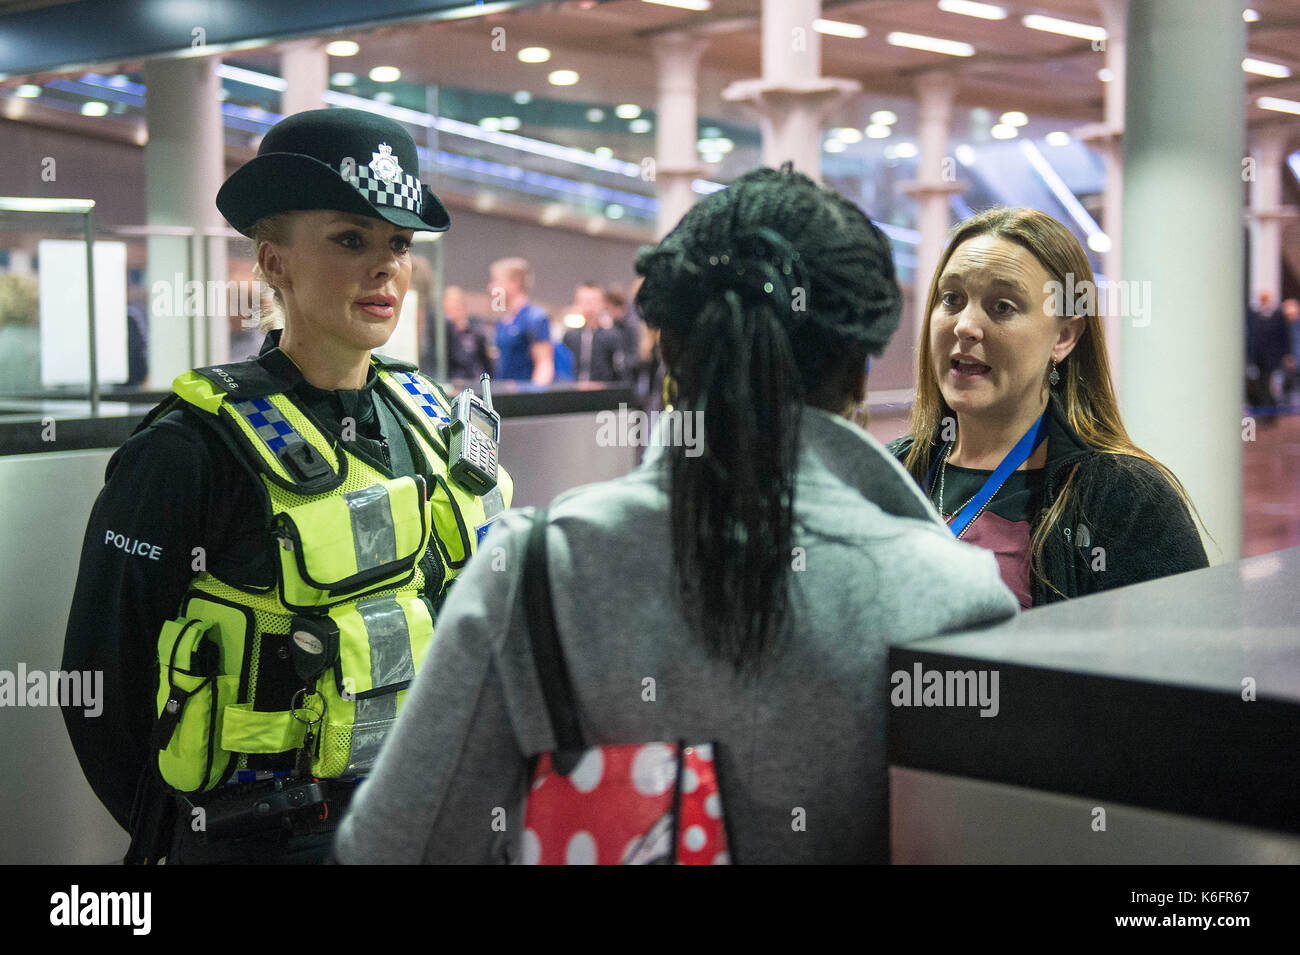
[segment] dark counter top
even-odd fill
[[[146,413],[167,396],[170,392],[128,391],[107,393],[101,400],[98,417],[90,417],[89,401],[65,399],[0,400],[0,455],[120,447]],[[569,383],[547,386],[522,385],[511,382],[493,382],[493,405],[504,419],[551,415],[594,413],[604,410],[617,410],[621,404],[634,406],[635,396],[630,388],[592,383]],[[52,418],[54,426],[52,441],[47,425]],[[448,386],[448,393],[453,396],[461,389]]]
[[[1007,623],[981,631],[914,642],[890,650],[890,672],[983,671],[999,674],[997,715],[981,717],[978,706],[890,706],[889,747],[893,764],[1285,831],[1300,831],[1300,547],[1027,611]]]

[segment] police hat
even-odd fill
[[[217,208],[236,230],[248,236],[257,219],[283,211],[330,209],[381,218],[397,226],[417,230],[441,232],[449,228],[449,214],[430,188],[418,180],[419,167],[415,141],[398,122],[360,109],[330,108],[300,112],[284,118],[264,135],[257,156],[229,177],[216,195]]]

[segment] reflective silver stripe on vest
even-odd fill
[[[369,487],[345,493],[343,497],[349,508],[358,574],[396,560],[396,542],[389,495],[386,487],[378,484]]]
[[[391,596],[381,596],[358,602],[356,609],[361,616],[369,640],[371,667],[371,686],[378,689],[415,678],[407,619],[396,599]],[[397,715],[396,692],[355,701],[356,716],[353,724],[347,774],[364,772],[373,766],[383,742]]]

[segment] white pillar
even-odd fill
[[[204,263],[202,230],[229,228],[215,206],[215,196],[225,177],[223,129],[220,107],[218,56],[150,60],[145,63],[147,143],[145,149],[147,225],[198,229],[194,241],[162,236],[148,238],[146,285],[149,295],[149,387],[166,390],[175,376],[195,365],[223,361],[228,357],[227,321],[225,315],[187,317],[172,308],[154,309],[160,301],[185,301],[185,282],[204,282],[208,275],[224,284],[226,277],[225,245],[214,241]],[[159,281],[168,293],[165,299],[156,294]],[[182,284],[178,294],[174,288],[178,275]],[[204,284],[204,309],[208,298]]]
[[[1120,399],[1124,421],[1135,442],[1172,469],[1185,486],[1227,561],[1240,558],[1242,538],[1243,273],[1241,159],[1244,149],[1245,83],[1240,65],[1246,47],[1240,0],[1203,0],[1192,17],[1181,0],[1144,0],[1130,5],[1127,35],[1128,100],[1124,150],[1124,242],[1122,272],[1127,283],[1149,283],[1148,316],[1126,319]],[[1206,550],[1215,563],[1219,554],[1207,539]]]
[[[1293,130],[1284,124],[1254,129],[1251,139],[1251,168],[1249,224],[1250,242],[1250,276],[1249,295],[1254,302],[1261,292],[1269,292],[1275,305],[1280,301],[1282,278],[1282,236],[1286,223],[1297,216],[1297,209],[1282,205],[1283,169]]]
[[[915,335],[923,328],[928,287],[949,236],[951,225],[950,201],[952,194],[963,191],[966,184],[955,180],[956,164],[947,151],[953,100],[958,83],[951,75],[942,73],[925,73],[917,80],[919,160],[917,180],[902,184],[903,190],[917,201],[919,239],[914,286]]]
[[[747,102],[759,113],[763,142],[763,163],[774,168],[790,160],[795,169],[820,182],[821,122],[827,112],[862,87],[856,81],[821,77],[820,36],[812,27],[821,12],[821,0],[763,0],[762,15],[763,74],[761,79],[737,81],[722,92],[725,100]]]
[[[1075,136],[1085,142],[1101,155],[1105,178],[1102,207],[1102,228],[1111,244],[1109,250],[1102,254],[1102,269],[1108,282],[1118,282],[1122,277],[1123,138],[1126,92],[1126,40],[1128,0],[1099,0],[1102,21],[1108,35],[1104,43],[1105,67],[1111,72],[1112,80],[1104,84],[1103,121],[1099,124],[1090,124],[1075,131]],[[1121,377],[1124,324],[1122,316],[1104,314],[1103,319],[1112,374],[1118,383]]]
[[[655,236],[660,239],[673,228],[697,200],[691,184],[704,170],[697,157],[697,82],[699,58],[708,44],[707,40],[681,31],[655,37],[650,46],[657,65],[658,94],[656,140],[655,182],[659,207]]]
[[[329,64],[323,41],[309,39],[289,42],[282,45],[280,51],[280,63],[281,75],[288,85],[281,95],[281,111],[285,116],[308,110],[324,108],[323,94],[328,90]]]

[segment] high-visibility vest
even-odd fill
[[[433,477],[386,477],[326,430],[284,390],[286,385],[255,361],[196,369],[175,378],[174,395],[205,414],[265,492],[277,548],[277,581],[269,590],[250,590],[202,571],[193,579],[175,620],[166,622],[159,637],[158,725],[154,737],[161,777],[174,789],[192,794],[214,787],[237,770],[290,770],[306,739],[310,741],[311,775],[321,779],[362,775],[370,768],[433,638],[433,620],[438,599],[475,551],[478,530],[511,503],[513,484],[505,469],[498,469],[498,487],[481,498],[457,485],[448,475],[446,441],[439,430],[452,416],[450,398],[412,365],[374,355],[378,385],[395,398],[415,445],[415,471]],[[426,581],[426,570],[436,570],[442,581]]]

